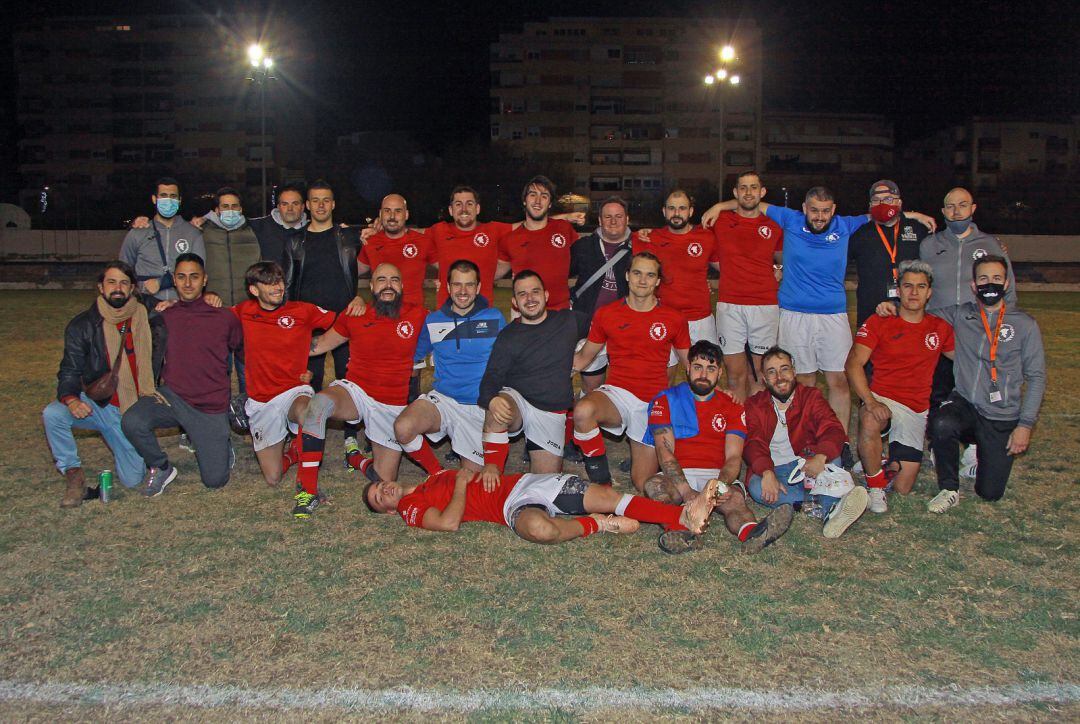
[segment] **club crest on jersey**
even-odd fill
[[[412,337],[415,331],[415,329],[412,323],[407,321],[400,321],[396,327],[396,334],[403,339],[408,339]]]
[[[763,239],[770,239],[772,235],[772,230],[769,226],[765,225],[761,225],[757,228],[757,232]]]
[[[186,253],[190,251],[191,246],[189,241],[182,238],[177,240],[175,244],[175,248],[178,253]]]
[[[283,315],[277,319],[277,324],[284,329],[292,329],[295,325],[295,319],[289,315]]]
[[[718,413],[713,416],[711,423],[712,429],[716,432],[723,432],[726,428],[726,420],[723,414]]]
[[[490,243],[490,239],[486,233],[480,232],[474,236],[473,241],[474,245],[481,248],[486,247]]]
[[[656,322],[650,327],[649,334],[652,339],[658,341],[665,339],[667,335],[666,325],[661,322]]]
[[[999,340],[1003,342],[1009,342],[1015,337],[1015,331],[1012,325],[1004,324],[1001,328],[999,336]]]
[[[924,341],[925,341],[926,348],[932,351],[938,349],[940,342],[940,338],[938,332],[932,332],[927,334]]]
[[[560,233],[556,233],[552,235],[550,240],[553,247],[558,248],[565,248],[567,241],[565,236]]]
[[[977,260],[983,257],[987,256],[987,250],[980,248],[973,250],[972,257],[973,260]]]
[[[700,243],[694,242],[687,246],[687,254],[692,257],[699,257],[703,254],[703,249]]]
[[[410,243],[404,245],[402,249],[402,253],[403,257],[411,259],[418,257],[418,250],[417,245]]]
[[[832,232],[825,237],[826,241],[830,243],[837,243],[840,239],[840,235],[836,232]]]

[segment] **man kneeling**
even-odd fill
[[[524,540],[544,544],[555,544],[601,532],[634,533],[642,522],[658,524],[670,530],[685,530],[697,536],[705,531],[715,501],[717,481],[710,481],[696,499],[682,506],[665,504],[639,496],[616,492],[610,486],[591,484],[574,475],[562,473],[504,475],[496,484],[484,484],[477,472],[466,470],[445,470],[430,476],[421,484],[409,486],[396,482],[371,482],[364,488],[364,502],[375,513],[398,513],[408,526],[438,531],[456,531],[463,522],[484,521],[508,526]]]

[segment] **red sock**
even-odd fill
[[[737,537],[740,542],[745,542],[748,538],[757,527],[758,523],[754,522],[750,522],[743,525],[739,530],[737,534]]]
[[[297,481],[305,492],[312,494],[318,494],[318,477],[325,444],[325,440],[311,435],[303,434],[299,458],[300,464],[297,474]]]
[[[421,447],[417,450],[410,452],[406,452],[407,456],[421,466],[424,471],[430,475],[441,471],[443,467],[436,457],[428,441],[425,437],[421,436]]]
[[[494,464],[500,472],[504,471],[510,448],[508,433],[504,432],[485,432],[483,435],[483,444],[484,460],[485,464]]]
[[[884,489],[887,485],[888,482],[883,468],[873,475],[866,475],[866,479],[868,488],[880,488]]]
[[[604,455],[606,452],[604,441],[600,430],[597,426],[592,431],[583,433],[576,430],[574,432],[574,440],[580,449],[585,457],[598,457]]]
[[[302,432],[298,430],[298,434],[291,440],[282,457],[282,471],[283,475],[293,464],[300,462]]]
[[[565,444],[568,445],[574,442],[574,429],[573,408],[566,410],[566,415],[564,439]]]
[[[622,514],[642,522],[659,524],[667,529],[676,530],[687,530],[680,522],[683,507],[663,503],[640,496],[634,494]]]
[[[582,526],[584,530],[582,537],[587,537],[592,534],[598,532],[599,528],[599,524],[594,518],[587,516],[577,517],[576,519]]]

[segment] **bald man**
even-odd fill
[[[394,435],[393,423],[407,403],[409,380],[413,364],[413,356],[426,313],[424,308],[404,302],[401,272],[395,265],[384,263],[376,266],[372,273],[373,304],[360,316],[340,315],[332,328],[325,333],[312,348],[311,355],[322,354],[348,341],[350,360],[344,379],[335,381],[311,400],[303,422],[297,479],[306,490],[317,490],[318,471],[322,460],[327,420],[333,419],[355,424],[364,424],[366,437],[372,443],[373,459],[361,457],[354,461],[354,468],[361,471],[371,480],[396,480],[402,450]]]

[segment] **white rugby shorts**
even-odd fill
[[[390,405],[377,401],[358,385],[346,379],[334,380],[329,386],[339,386],[348,392],[358,412],[358,419],[348,420],[350,424],[364,424],[367,440],[393,450],[402,450],[394,432],[394,422],[404,409],[405,405]]]
[[[719,344],[725,355],[743,354],[745,346],[748,342],[753,354],[760,355],[777,343],[780,312],[778,305],[740,305],[720,302],[716,306],[716,322]]]
[[[482,432],[485,413],[479,406],[462,404],[449,396],[436,391],[432,391],[421,395],[418,399],[425,399],[436,407],[440,416],[440,428],[437,432],[428,434],[428,438],[433,442],[437,442],[448,436],[451,440],[451,447],[458,455],[482,466],[484,462]]]
[[[249,397],[245,404],[245,411],[247,415],[254,448],[256,452],[274,445],[284,440],[288,431],[296,434],[299,428],[297,423],[288,420],[288,413],[295,400],[300,396],[311,397],[315,394],[311,385],[300,385],[282,392],[266,402],[259,402]]]
[[[846,360],[852,344],[851,328],[847,313],[824,314],[804,313],[780,309],[778,344],[792,354],[797,374],[810,374],[819,371],[844,372]]]

